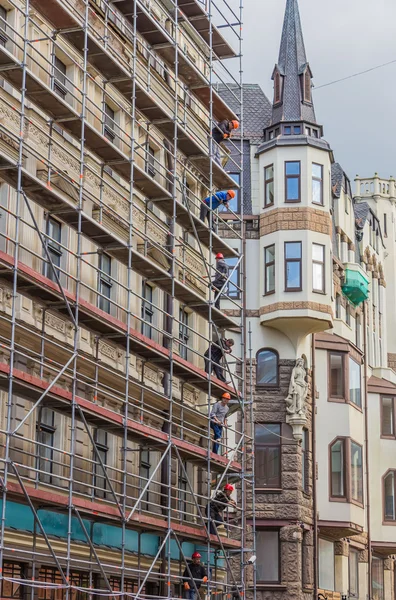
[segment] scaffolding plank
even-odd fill
[[[209,85],[200,86],[198,85],[192,88],[192,91],[200,100],[207,108],[210,112],[210,103],[212,98],[213,116],[219,121],[226,119],[231,120],[237,120],[241,119],[232,110],[215,90],[212,85],[212,96],[210,92],[211,88]]]
[[[214,184],[220,189],[235,189],[239,187],[233,178],[214,160],[211,161],[209,155],[198,155],[189,157],[191,161],[204,176],[209,183],[211,170],[212,168],[212,179]]]

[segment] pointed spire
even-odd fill
[[[287,0],[278,62],[274,70],[273,77],[275,86],[272,122],[274,124],[284,121],[303,121],[311,123],[317,123],[311,95],[311,82],[312,74],[306,56],[298,5],[298,0]]]

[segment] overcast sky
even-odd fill
[[[361,176],[372,176],[376,170],[382,177],[396,176],[396,63],[356,78],[314,91],[314,100],[317,119],[324,127],[324,136],[334,150],[336,160],[341,163],[352,181],[357,173]],[[318,86],[396,59],[396,0],[299,0],[300,12],[307,55],[314,77],[314,84]],[[244,0],[244,82],[249,83],[258,83],[272,101],[272,87],[271,74],[277,59],[286,0]]]

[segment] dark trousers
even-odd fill
[[[211,508],[210,510],[209,532],[209,533],[215,535],[217,534],[217,525],[220,524],[224,523],[224,520],[222,516],[219,512],[215,511]]]
[[[214,440],[213,447],[212,449],[213,453],[218,454],[219,452],[220,445],[217,441],[221,439],[222,435],[223,426],[218,424],[211,421],[210,426],[214,433]]]
[[[223,373],[224,373],[224,368],[220,366],[221,365],[212,361],[211,367],[212,371],[220,381],[224,382],[227,380],[226,379]],[[208,358],[205,358],[205,372],[209,374],[210,372],[210,362]]]
[[[210,220],[210,214],[211,210],[209,206],[207,206],[203,201],[200,208],[200,220],[204,222],[207,220],[208,224],[209,229],[211,225]],[[215,220],[213,212],[212,214],[212,228],[214,232],[215,230]]]
[[[215,308],[219,309],[220,311],[220,300],[221,296],[220,292],[221,288],[222,290],[223,284],[218,284],[212,283],[212,287],[215,292],[215,296],[214,299],[215,303],[214,304]],[[217,290],[217,294],[216,292]]]

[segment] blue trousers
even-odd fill
[[[221,439],[222,435],[223,426],[218,424],[211,421],[210,426],[214,433],[214,440],[213,447],[212,449],[213,453],[218,454],[219,452],[220,445],[217,441]]]

